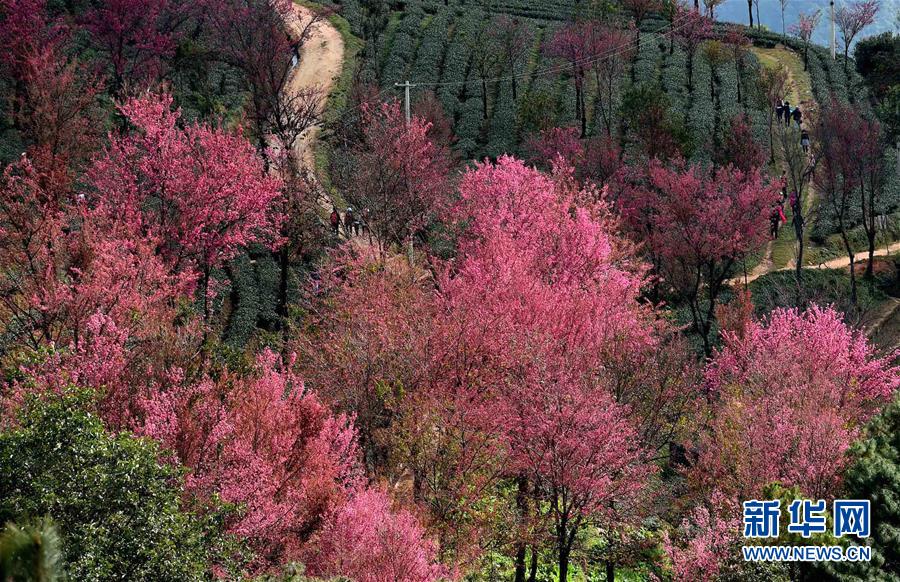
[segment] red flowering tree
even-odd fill
[[[528,140],[527,147],[532,153],[532,160],[543,168],[551,168],[561,159],[574,168],[576,177],[581,181],[589,181],[601,186],[606,184],[617,173],[624,163],[623,156],[618,140],[610,136],[594,137],[583,140],[579,140],[577,128],[552,128],[544,131]]]
[[[732,167],[720,168],[711,172],[695,166],[671,169],[654,160],[650,165],[643,183],[634,188],[623,187],[617,199],[627,221],[640,238],[648,241],[654,264],[665,283],[690,308],[693,329],[702,337],[706,354],[711,354],[711,335],[718,298],[733,267],[744,257],[758,248],[765,240],[769,208],[778,198],[777,185],[765,183],[759,171],[744,172]]]
[[[706,387],[714,405],[712,424],[701,439],[695,477],[703,487],[720,489],[741,499],[748,499],[760,494],[763,486],[776,481],[787,487],[798,486],[803,493],[813,498],[827,498],[834,495],[849,460],[845,453],[865,422],[891,399],[900,382],[900,371],[891,363],[894,356],[878,357],[862,333],[849,328],[834,310],[814,307],[803,313],[791,310],[777,310],[764,322],[751,322],[741,337],[726,333],[724,349],[715,355],[706,372]]]
[[[722,165],[730,164],[735,168],[749,174],[761,168],[765,164],[767,156],[763,146],[758,143],[754,137],[749,118],[744,112],[733,117],[729,127],[729,131],[726,135],[724,146],[718,155],[718,162]]]
[[[12,80],[10,100],[12,121],[28,147],[32,162],[43,171],[53,172],[52,166],[67,166],[71,163],[78,165],[86,160],[99,135],[98,127],[102,124],[95,116],[96,99],[101,87],[94,75],[78,61],[68,58],[70,35],[68,28],[48,18],[44,0],[3,0],[0,5],[0,37],[6,49],[0,59],[1,70]]]
[[[113,136],[110,145],[89,171],[89,181],[94,191],[90,202],[97,212],[126,224],[135,238],[155,240],[157,251],[172,272],[184,272],[198,276],[203,286],[205,315],[209,315],[208,299],[214,291],[211,284],[212,270],[252,243],[277,244],[281,220],[279,182],[265,174],[262,162],[241,134],[194,124],[183,129],[176,126],[181,112],[171,110],[172,98],[167,95],[152,95],[141,99],[130,100],[120,107],[122,113],[134,127],[132,131]]]
[[[83,24],[90,37],[93,46],[105,56],[112,76],[112,88],[118,96],[126,84],[131,84],[140,89],[149,86],[162,77],[166,69],[166,63],[174,54],[178,43],[179,29],[191,4],[177,0],[105,0],[84,15]]]
[[[257,567],[271,566],[298,559],[311,536],[317,532],[330,512],[344,503],[363,486],[354,429],[348,417],[333,415],[314,393],[305,389],[302,380],[279,358],[268,351],[259,356],[252,374],[239,375],[225,370],[219,379],[206,378],[195,384],[186,383],[174,372],[168,385],[150,389],[141,401],[141,415],[134,422],[135,432],[155,438],[175,452],[179,461],[188,468],[187,489],[200,495],[218,494],[226,502],[239,504],[243,510],[227,524],[230,531],[248,539],[257,553]]]

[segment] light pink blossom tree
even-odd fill
[[[809,13],[800,13],[798,16],[798,21],[789,28],[789,32],[797,37],[802,41],[804,49],[804,70],[807,70],[808,64],[808,51],[812,36],[819,23],[821,15],[821,11],[817,10]]]
[[[879,357],[862,333],[848,328],[836,311],[814,307],[805,312],[778,309],[764,322],[751,322],[741,336],[725,334],[725,347],[717,354],[706,371],[706,388],[713,403],[713,421],[701,439],[695,477],[704,488],[716,488],[745,500],[760,494],[763,486],[776,481],[787,487],[797,486],[811,498],[828,498],[838,492],[842,474],[849,461],[845,453],[867,420],[889,401],[900,384],[900,370],[891,363],[893,356]]]
[[[849,60],[849,48],[858,34],[864,29],[873,23],[880,6],[879,0],[858,0],[854,2],[841,4],[835,13],[835,22],[839,28],[844,46],[844,72],[847,73]]]

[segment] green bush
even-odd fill
[[[802,277],[802,284],[798,284],[793,270],[771,272],[751,282],[749,286],[757,316],[763,316],[777,308],[794,308],[805,309],[814,303],[822,306],[830,305],[854,319],[861,313],[870,309],[877,303],[884,300],[886,296],[880,288],[881,282],[877,281],[872,285],[858,280],[858,305],[854,308],[850,303],[850,281],[848,272],[843,269],[804,269]]]
[[[229,555],[236,546],[222,531],[222,517],[218,510],[200,514],[182,509],[181,473],[175,465],[159,463],[160,450],[154,442],[127,434],[109,435],[98,417],[84,410],[92,404],[87,393],[81,393],[43,399],[31,398],[19,414],[17,425],[0,432],[0,522],[22,522],[47,516],[53,519],[62,535],[66,570],[72,581],[128,580],[181,581],[211,579],[212,564],[230,564]]]

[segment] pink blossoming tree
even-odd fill
[[[706,386],[714,407],[712,425],[701,440],[697,472],[701,483],[742,499],[759,495],[765,485],[776,481],[787,487],[798,485],[803,493],[813,498],[827,498],[835,494],[848,461],[846,452],[865,422],[890,400],[900,381],[900,371],[891,362],[891,356],[877,357],[863,334],[846,326],[836,311],[814,307],[805,312],[778,309],[764,322],[749,323],[742,337],[730,334],[725,335],[725,346],[708,366]]]

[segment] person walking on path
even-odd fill
[[[791,113],[791,109],[789,101],[785,100],[783,104],[783,111],[782,111],[784,123],[786,126],[790,124]]]
[[[353,231],[355,220],[352,207],[348,207],[345,213],[344,218],[344,225],[347,238],[351,238],[353,234]]]
[[[796,123],[798,128],[801,128],[802,120],[802,113],[799,106],[793,109],[793,111],[791,115],[793,119]]]
[[[333,209],[330,215],[330,225],[333,233],[336,237],[339,233],[339,229],[341,221],[340,215],[336,207],[333,206]]]
[[[801,129],[800,143],[804,153],[808,154],[810,149],[810,137],[808,131],[805,129]]]

